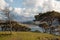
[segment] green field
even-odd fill
[[[60,37],[59,36],[49,35],[51,34],[42,33],[30,32],[12,32],[12,35],[8,35],[7,32],[0,32],[0,40],[52,40],[59,39],[60,40]],[[2,34],[3,33],[5,34]]]

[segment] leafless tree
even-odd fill
[[[10,28],[10,34],[12,34],[12,23],[11,25],[12,18],[10,14],[11,10],[9,10],[9,7],[7,7],[3,10],[2,11],[4,14],[4,16],[5,14],[8,19],[7,21],[9,21],[9,22],[10,26],[9,24]]]

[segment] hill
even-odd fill
[[[40,33],[30,32],[12,32],[12,35],[7,35],[9,36],[4,35],[0,35],[0,40],[60,40],[60,37],[49,34],[44,33]],[[1,34],[1,33],[0,32],[0,34]]]
[[[10,30],[15,31],[26,31],[31,29],[25,24],[20,23],[16,21],[5,21],[1,20],[0,23],[0,30],[1,28],[0,32],[1,30],[4,31],[9,31],[12,26],[12,29]],[[3,25],[3,26],[2,27],[2,25]]]

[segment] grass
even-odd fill
[[[12,32],[12,35],[8,35],[9,32],[1,32],[0,33],[1,34],[3,33],[4,35],[0,35],[0,40],[54,40],[58,38],[60,40],[60,37],[49,34],[43,33],[30,32]]]

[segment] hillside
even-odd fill
[[[44,33],[40,33],[30,32],[12,32],[12,35],[7,35],[9,36],[5,35],[0,35],[0,40],[60,40],[60,37],[48,34]],[[1,33],[0,32],[0,34],[1,34]]]
[[[0,30],[1,28],[0,32],[1,30],[4,31],[9,31],[12,25],[12,29],[10,30],[15,31],[26,31],[31,29],[28,27],[28,25],[20,23],[16,21],[5,21],[1,20],[0,23]],[[3,26],[2,27],[2,25],[3,25]]]
[[[14,24],[23,26],[27,27],[29,26],[25,24],[20,22],[15,21],[11,21],[11,24],[14,25]],[[9,24],[10,26],[10,21],[0,20],[0,26],[1,24],[4,25]]]

